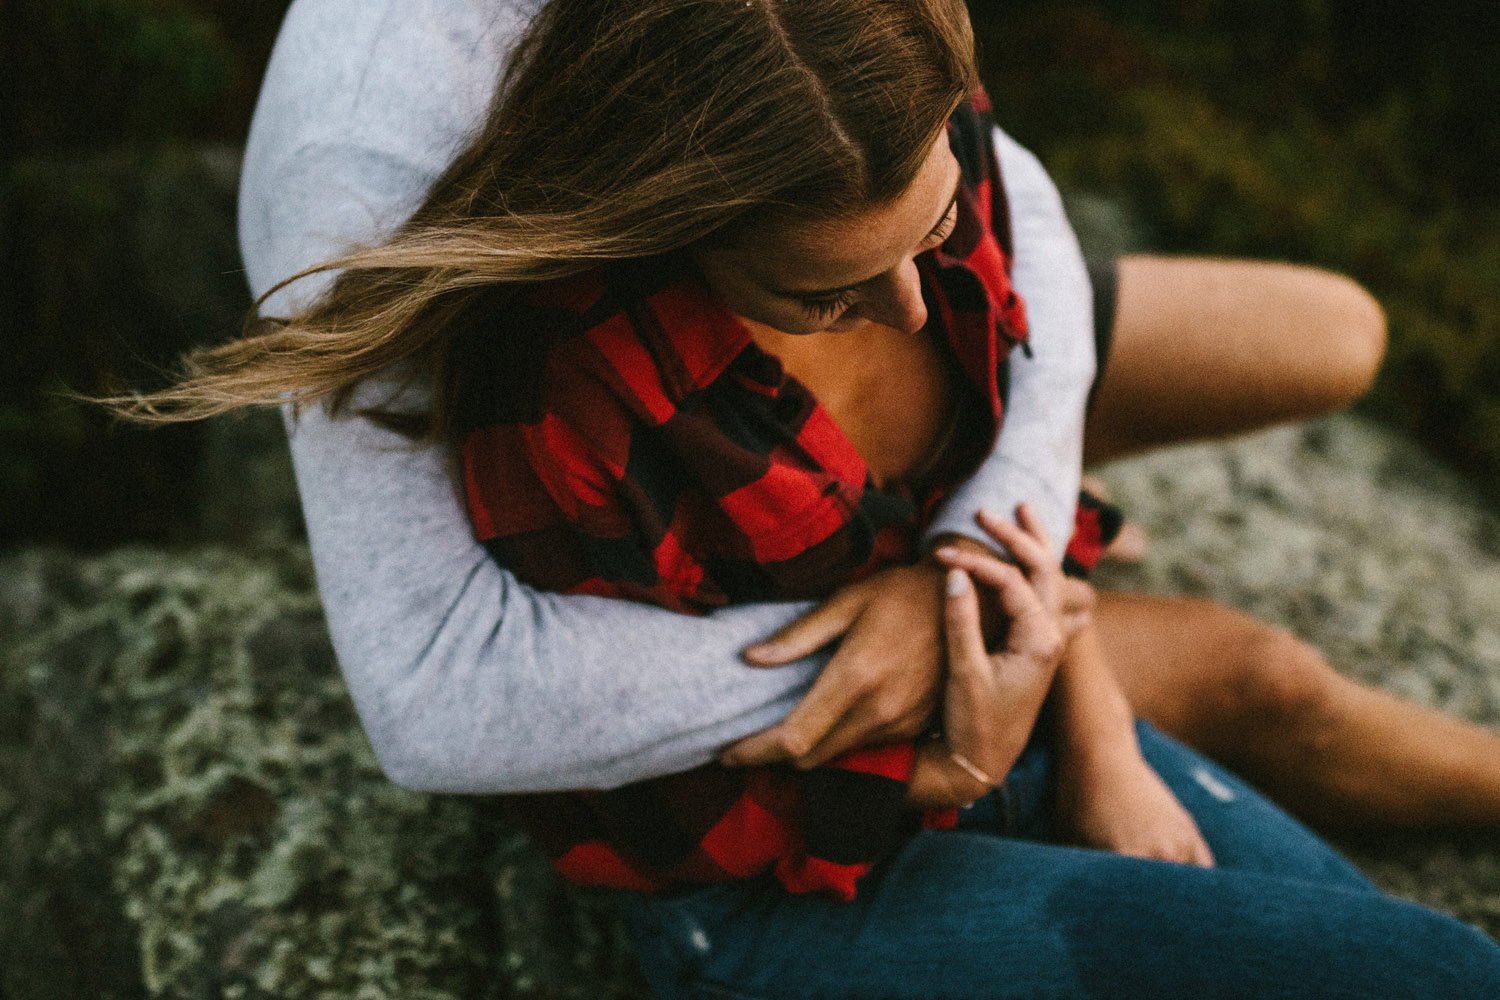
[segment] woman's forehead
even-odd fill
[[[742,242],[744,262],[764,285],[785,291],[818,292],[861,284],[904,262],[945,218],[961,179],[959,167],[950,150],[946,135],[942,135],[911,185],[896,201],[848,216],[812,222],[793,222],[768,225]]]

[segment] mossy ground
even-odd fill
[[[569,998],[606,1000],[646,995],[617,925],[603,900],[564,888],[486,799],[410,794],[384,780],[355,718],[326,640],[306,550],[298,543],[268,543],[253,551],[128,549],[86,560],[43,549],[8,557],[0,571],[0,998],[110,998]],[[1153,537],[1145,563],[1111,570],[1105,585],[1214,597],[1281,623],[1321,646],[1349,673],[1476,721],[1500,725],[1500,528],[1457,480],[1387,433],[1347,418],[1223,445],[1181,450],[1106,470],[1118,498]],[[1500,936],[1500,851],[1493,834],[1349,840],[1357,860],[1389,889],[1451,911]]]
[[[355,718],[326,639],[305,550],[291,544],[255,552],[126,550],[83,562],[41,550],[7,560],[5,567],[0,757],[0,833],[7,847],[0,889],[0,996],[39,1000],[64,997],[389,998],[577,997],[581,1000],[642,994],[609,913],[552,880],[540,858],[496,816],[492,799],[420,795],[385,781]]]

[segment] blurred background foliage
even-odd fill
[[[1493,496],[1500,488],[1500,207],[1500,118],[1496,114],[1496,66],[1500,64],[1500,3],[1465,0],[1430,7],[1380,0],[1119,0],[1106,6],[1075,3],[974,4],[987,70],[1003,123],[1040,154],[1080,210],[1099,204],[1124,209],[1136,246],[1166,251],[1276,258],[1316,264],[1351,274],[1369,287],[1387,308],[1393,338],[1382,377],[1367,406],[1450,461]]]
[[[1354,274],[1386,304],[1392,322],[1392,348],[1382,381],[1367,405],[1418,438],[1492,493],[1500,492],[1500,119],[1483,109],[1495,106],[1493,66],[1500,65],[1500,6],[1494,0],[1454,0],[1433,10],[1388,0],[1076,0],[973,1],[987,75],[1003,124],[1038,151],[1068,193],[1076,218],[1105,248],[1256,256],[1310,262]],[[186,345],[233,335],[248,304],[232,234],[238,152],[285,2],[238,4],[207,0],[8,0],[0,5],[0,548],[47,540],[87,550],[127,541],[239,540],[270,516],[293,519],[275,422],[142,431],[117,426],[59,393],[120,379],[151,384]],[[279,487],[247,486],[245,455]]]
[[[233,334],[248,303],[234,239],[234,199],[239,157],[258,83],[286,3],[233,4],[198,0],[8,0],[0,5],[0,336],[6,348],[0,378],[0,548],[42,539],[93,550],[126,541],[184,542],[228,527],[207,514],[210,451],[219,431],[198,425],[151,432],[115,426],[101,414],[60,394],[68,388],[96,392],[115,379],[150,385],[186,346]]]

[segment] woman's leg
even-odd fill
[[[1314,883],[1349,891],[1379,893],[1378,888],[1337,851],[1239,777],[1142,720],[1135,723],[1142,755],[1193,817],[1212,850],[1216,867]],[[984,829],[1038,842],[1061,840],[1053,822],[1054,755],[1044,738],[1028,749],[997,792],[964,812],[960,826],[971,829]]]
[[[1105,644],[1138,714],[1238,770],[1303,816],[1328,824],[1500,824],[1500,736],[1357,684],[1334,671],[1314,648],[1245,615],[1201,602],[1107,595],[1099,609]],[[1384,347],[1384,320],[1375,300],[1350,280],[1313,268],[1255,262],[1136,256],[1119,261],[1110,348],[1087,427],[1086,455],[1099,461],[1162,445],[1230,434],[1343,408],[1364,392],[1373,378]]]
[[[1148,729],[1141,734],[1148,757],[1194,813],[1222,864],[1202,869],[1000,836],[978,827],[986,817],[976,813],[961,830],[921,833],[868,881],[853,904],[785,894],[770,880],[714,887],[671,900],[628,899],[625,910],[648,976],[662,997],[794,998],[1087,1000],[1120,997],[1179,998],[1453,998],[1500,995],[1500,947],[1453,918],[1378,893],[1304,830],[1227,773]],[[1017,809],[1024,823],[1045,822],[1035,811],[1043,782],[1032,782]],[[1045,774],[1045,751],[1032,750],[1023,769]]]
[[[1276,263],[1130,255],[1119,260],[1109,352],[1085,428],[1086,462],[1105,461],[1162,445],[1227,436],[1280,422],[1316,416],[1344,408],[1369,389],[1386,345],[1384,315],[1375,300],[1354,281],[1319,269]]]
[[[1242,613],[1199,600],[1101,592],[1095,614],[1102,645],[1138,715],[1242,774],[1273,798],[1309,820],[1334,826],[1389,825],[1500,825],[1500,735],[1362,685],[1339,674],[1307,643]]]

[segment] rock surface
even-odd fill
[[[1115,500],[1151,535],[1147,559],[1137,566],[1110,565],[1099,577],[1103,587],[1206,597],[1284,626],[1321,649],[1333,664],[1351,676],[1459,717],[1500,729],[1500,522],[1459,478],[1389,431],[1354,417],[1340,417],[1307,426],[1277,430],[1231,443],[1182,448],[1118,464],[1104,471]],[[1455,913],[1500,938],[1500,834],[1402,835],[1378,832],[1334,839],[1389,891]]]
[[[0,560],[0,998],[109,997],[228,998],[623,998],[646,996],[617,926],[600,900],[562,887],[486,800],[409,794],[385,782],[355,721],[327,644],[304,547],[264,540],[251,551],[130,549],[85,561],[42,549]],[[1357,418],[1338,419],[1227,444],[1184,449],[1114,466],[1104,473],[1116,497],[1152,537],[1145,562],[1108,571],[1105,585],[1214,597],[1285,625],[1316,644],[1349,673],[1467,718],[1500,726],[1500,525],[1450,476],[1405,444]],[[1500,933],[1500,849],[1492,836],[1424,836],[1350,844],[1356,857],[1383,885]]]

